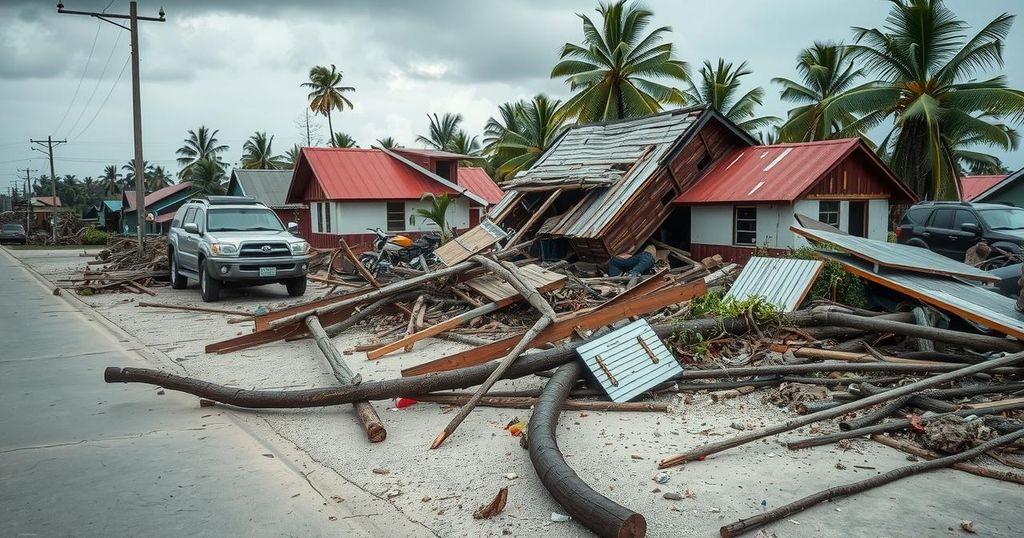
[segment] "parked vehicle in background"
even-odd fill
[[[359,257],[360,263],[371,273],[376,275],[388,272],[394,265],[404,265],[415,269],[426,270],[437,261],[434,251],[441,243],[441,235],[434,233],[428,233],[418,239],[414,240],[402,235],[389,235],[379,228],[368,228],[367,230],[375,233],[374,250],[362,253]],[[429,267],[422,267],[424,260]]]
[[[24,227],[19,224],[4,224],[0,230],[0,244],[9,243],[15,243],[23,245],[27,244],[27,235]]]
[[[251,197],[211,196],[206,199],[197,199],[186,202],[175,214],[168,236],[168,254],[171,284],[174,289],[185,289],[188,277],[199,280],[203,300],[207,302],[218,301],[222,287],[226,285],[258,285],[272,283],[284,283],[290,296],[301,296],[305,293],[310,248],[307,242],[294,235],[298,228],[295,223],[289,223],[286,229],[274,212]]]
[[[911,207],[904,216],[895,230],[897,242],[928,249],[959,261],[964,261],[967,250],[983,239],[993,248],[992,258],[997,257],[998,249],[1015,254],[1024,253],[1024,209],[1004,204],[992,203],[944,202],[922,202]],[[1005,256],[1000,263],[1007,262]]]

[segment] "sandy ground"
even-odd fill
[[[551,523],[551,513],[560,511],[532,470],[527,452],[502,428],[516,416],[528,420],[529,410],[478,408],[440,450],[427,450],[430,442],[449,420],[451,409],[426,402],[398,411],[391,400],[376,404],[389,433],[386,442],[371,446],[356,423],[350,407],[256,412],[220,408],[287,455],[301,456],[324,466],[310,471],[307,477],[327,499],[353,485],[363,492],[360,498],[335,502],[387,503],[408,520],[394,527],[424,529],[439,536],[531,535],[558,536],[588,535],[588,530],[574,522]],[[717,404],[699,396],[686,405],[678,395],[663,396],[673,406],[670,413],[565,412],[559,426],[558,441],[570,465],[594,488],[646,517],[650,536],[717,536],[719,526],[795,500],[823,488],[863,479],[908,463],[905,454],[864,439],[855,440],[848,451],[832,445],[792,453],[778,443],[787,436],[765,439],[671,471],[669,483],[660,485],[652,480],[659,458],[735,433],[733,422],[753,427],[785,420],[791,413],[764,402],[765,390]],[[113,293],[80,298],[93,309],[158,353],[150,354],[155,367],[232,386],[283,390],[329,386],[334,379],[312,340],[282,342],[224,355],[206,355],[204,345],[250,331],[248,324],[227,324],[224,316],[136,307],[138,301],[203,305],[194,281],[187,290],[158,289],[158,297]],[[945,469],[822,505],[766,527],[764,532],[782,537],[851,536],[961,536],[960,521],[973,520],[975,530],[982,536],[1020,536],[1024,515],[1018,509],[1021,487]],[[431,339],[417,345],[415,351],[391,355],[381,361],[367,361],[361,352],[346,356],[349,364],[367,380],[397,377],[400,369],[466,348],[460,344]],[[50,280],[64,279],[87,261],[75,251],[14,251],[15,255]],[[294,302],[280,285],[228,291],[217,307],[255,308],[258,304],[274,309]],[[503,513],[492,520],[473,520],[475,507],[489,501],[502,486],[509,486],[509,502]],[[370,334],[358,328],[334,339],[339,350],[372,340]],[[495,390],[541,386],[540,378],[500,382]],[[662,498],[669,490],[686,494],[684,500],[673,501]],[[306,300],[324,293],[311,282]]]

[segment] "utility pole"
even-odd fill
[[[31,169],[27,168],[17,170],[25,172],[24,195],[25,195],[27,208],[26,213],[26,236],[31,238],[31,227],[33,210],[31,201],[32,195],[31,189],[32,187],[31,173],[39,171],[36,169]]]
[[[139,61],[138,21],[165,22],[165,13],[162,6],[158,12],[159,17],[142,17],[137,15],[137,1],[130,1],[129,15],[97,12],[89,12],[65,10],[62,2],[58,1],[57,8],[59,14],[84,15],[94,17],[129,31],[131,35],[131,48],[134,138],[137,230],[138,252],[140,258],[144,255],[145,193],[145,170],[143,157],[141,99]],[[130,23],[127,27],[110,19],[128,19]]]
[[[52,239],[56,242],[58,234],[57,225],[57,196],[55,170],[53,156],[53,149],[55,145],[59,145],[67,141],[63,140],[56,141],[52,139],[52,136],[48,136],[46,140],[30,140],[31,143],[39,145],[41,148],[31,148],[47,154],[49,159],[51,185],[52,205],[53,211],[51,214]],[[45,146],[46,150],[41,149]]]

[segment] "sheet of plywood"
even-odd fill
[[[489,248],[508,235],[503,230],[492,222],[486,220],[460,236],[454,238],[435,250],[434,254],[447,266],[451,266],[467,259],[471,256]]]
[[[509,284],[495,275],[486,275],[465,282],[469,287],[482,295],[492,302],[499,302],[517,296],[518,292]],[[535,264],[531,264],[518,268],[519,274],[537,290],[543,292],[551,291],[564,286],[567,276],[562,274],[546,270]]]

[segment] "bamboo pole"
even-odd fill
[[[832,487],[774,509],[724,526],[720,528],[720,535],[724,538],[735,536],[797,513],[825,501],[862,492],[876,487],[894,482],[905,477],[950,466],[976,457],[987,451],[1013,442],[1024,437],[1024,429],[998,437],[966,451],[941,458],[917,463],[903,467],[853,483]]]
[[[353,373],[331,341],[321,325],[317,316],[308,316],[304,321],[309,331],[313,336],[319,348],[330,365],[335,377],[342,386],[361,384],[361,378]],[[385,441],[387,434],[385,427],[371,404],[366,400],[361,400],[353,403],[357,417],[365,432],[369,441],[375,443]]]
[[[762,438],[784,432],[822,420],[839,416],[855,410],[861,409],[953,380],[978,373],[985,372],[999,367],[1012,365],[1024,360],[1024,353],[1016,353],[985,362],[968,366],[870,396],[829,409],[795,418],[785,422],[739,435],[732,438],[709,444],[691,451],[666,457],[659,464],[659,468],[671,467],[716,453]]]

